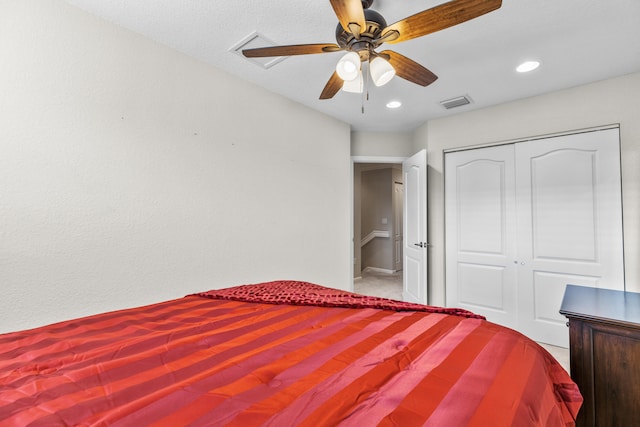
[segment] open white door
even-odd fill
[[[403,301],[427,304],[427,180],[427,161],[426,150],[422,150],[403,162],[404,202],[404,220],[403,267],[404,271],[403,280]]]

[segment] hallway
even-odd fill
[[[362,273],[361,278],[354,279],[354,291],[361,294],[387,298],[402,301],[403,272],[399,271],[391,274],[387,273],[373,271],[369,269],[365,269]]]

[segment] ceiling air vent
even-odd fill
[[[451,109],[459,107],[470,104],[471,103],[471,99],[466,95],[462,96],[439,102],[443,107],[447,109]]]
[[[248,49],[277,46],[275,43],[256,32],[254,32],[230,48],[229,50],[237,54],[248,61],[267,69],[268,69],[287,58],[286,56],[276,57],[268,57],[248,58],[243,55],[242,50]]]

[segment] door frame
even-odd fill
[[[357,163],[388,164],[401,164],[409,157],[389,156],[351,156],[350,165],[349,195],[350,199],[349,207],[350,221],[350,234],[351,238],[349,239],[350,245],[349,254],[350,252],[350,282],[350,291],[353,292],[355,288],[354,285],[354,263],[355,265],[354,252],[355,239],[354,232],[355,230],[354,223],[354,165]]]
[[[518,138],[497,141],[485,143],[474,144],[465,146],[445,148],[442,150],[443,154],[443,165],[444,163],[444,154],[451,152],[455,152],[462,151],[506,145],[538,140],[542,140],[550,138],[579,134],[611,129],[620,129],[620,124],[617,123],[603,125],[584,128],[579,128],[571,130],[541,134]]]

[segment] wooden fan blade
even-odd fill
[[[329,0],[340,23],[344,30],[353,34],[358,38],[360,31],[364,30],[366,26],[365,21],[364,11],[361,0]],[[357,24],[359,29],[350,26],[350,24]]]
[[[396,43],[423,36],[464,22],[488,13],[501,7],[502,0],[453,0],[416,14],[392,24],[383,29],[382,38],[390,31],[395,31],[399,32],[399,37],[386,41],[389,43]]]
[[[390,50],[386,50],[378,54],[388,60],[389,63],[394,67],[397,76],[414,83],[423,86],[427,86],[439,78],[429,70],[416,62],[396,52]]]
[[[338,75],[335,71],[334,72],[325,86],[319,98],[321,100],[325,99],[329,99],[336,95],[336,94],[342,87],[344,82]]]
[[[277,46],[249,49],[242,50],[242,53],[247,57],[261,57],[284,56],[327,53],[343,50],[341,47],[335,44],[303,44],[301,45],[295,45]]]

